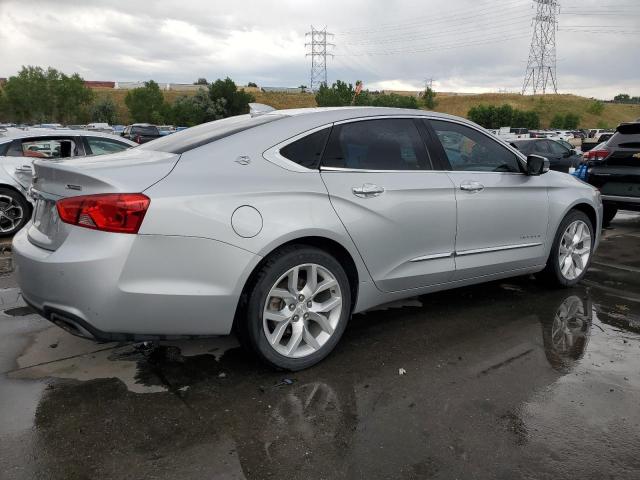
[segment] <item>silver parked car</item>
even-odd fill
[[[546,158],[524,155],[474,124],[460,118],[424,111],[378,108],[331,108],[275,111],[254,116],[243,115],[209,123],[153,141],[120,154],[58,162],[35,162],[34,196],[38,199],[32,223],[13,239],[15,261],[24,299],[44,316],[72,333],[100,340],[130,340],[237,333],[242,342],[273,366],[293,370],[308,367],[325,357],[337,344],[351,314],[400,298],[517,275],[539,273],[550,282],[568,287],[582,280],[600,238],[602,207],[598,191],[568,174],[549,171]]]
[[[32,161],[37,158],[53,160],[91,155],[99,155],[117,152],[138,145],[132,141],[94,131],[88,131],[61,129],[44,129],[40,128],[18,129],[13,128],[0,132],[0,237],[10,236],[24,226],[31,216],[32,204],[27,192],[31,183],[32,171]]]

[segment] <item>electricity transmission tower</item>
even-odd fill
[[[326,27],[322,30],[311,27],[311,31],[305,34],[306,37],[310,37],[310,42],[305,44],[306,47],[310,47],[310,51],[305,56],[311,56],[310,90],[316,91],[322,83],[327,84],[327,56],[334,56],[330,53],[327,53],[327,47],[332,47],[336,45],[327,42],[328,37],[332,37],[333,34],[327,32]]]
[[[545,94],[548,88],[557,94],[556,57],[556,42],[555,38],[557,27],[557,15],[559,11],[559,0],[533,0],[536,5],[536,14],[528,61],[523,83],[522,94],[525,94],[530,89],[534,95],[540,93]]]

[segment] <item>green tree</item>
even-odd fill
[[[367,102],[366,104],[371,106],[401,108],[418,109],[419,107],[416,97],[411,96],[407,96],[391,93],[393,94],[378,94],[376,95],[365,92],[365,96],[359,95],[360,99]]]
[[[486,128],[495,129],[508,126],[532,129],[539,128],[539,115],[534,111],[522,111],[514,108],[507,104],[497,107],[493,105],[478,105],[471,108],[468,112],[467,117],[471,120]]]
[[[250,87],[256,88],[259,86],[254,82],[248,82],[247,86]]]
[[[194,85],[208,85],[208,82],[206,78],[201,77],[197,79],[198,80],[194,82]]]
[[[164,117],[167,111],[167,106],[162,93],[158,84],[152,80],[145,82],[145,87],[136,88],[127,92],[125,99],[125,103],[129,111],[133,122],[146,122],[158,124],[164,123]]]
[[[6,116],[17,122],[34,123],[52,122],[65,123],[74,123],[82,121],[88,117],[88,108],[93,99],[93,92],[85,86],[84,81],[77,73],[69,76],[50,67],[45,70],[41,67],[27,66],[22,68],[18,74],[9,78],[3,88],[3,106]]]
[[[437,102],[436,99],[437,93],[430,87],[426,87],[425,91],[423,96],[424,104],[428,109],[432,110],[437,106]]]
[[[320,107],[347,106],[351,104],[355,92],[352,84],[348,84],[340,80],[338,80],[329,87],[324,83],[320,86],[316,95],[316,104]],[[362,93],[356,97],[356,105],[359,105],[362,100],[358,97],[362,97]]]
[[[564,118],[564,121],[563,128],[569,130],[573,130],[577,129],[580,123],[580,116],[574,113],[567,113]]]
[[[234,116],[237,115],[249,113],[249,106],[248,104],[255,101],[255,97],[242,89],[238,90],[236,84],[228,77],[223,80],[219,79],[209,85],[209,98],[215,103],[220,104],[219,100],[224,100],[224,117]]]
[[[555,129],[560,129],[564,128],[564,124],[565,118],[562,114],[555,114],[550,123],[550,128]]]
[[[604,110],[604,103],[598,100],[593,100],[587,108],[587,112],[596,115],[601,115]]]
[[[211,100],[206,90],[200,89],[195,95],[178,97],[172,106],[171,118],[171,122],[176,125],[185,126],[192,126],[211,121],[223,118],[225,113],[225,99],[219,99],[216,101]]]
[[[105,97],[101,98],[94,102],[90,110],[90,115],[91,121],[107,123],[113,125],[118,123],[117,114],[117,107],[112,97],[110,95]]]
[[[614,102],[619,103],[629,103],[630,99],[630,95],[621,93],[621,94],[616,95],[613,99]]]

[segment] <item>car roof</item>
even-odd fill
[[[398,116],[405,115],[460,120],[465,120],[460,117],[442,113],[424,110],[387,107],[374,107],[368,106],[364,107],[358,106],[348,106],[346,107],[320,107],[289,109],[276,110],[260,115],[280,115],[293,116],[314,115],[321,116],[342,117],[341,119],[346,119],[370,116]]]
[[[5,131],[0,131],[0,143],[11,140],[18,139],[62,136],[88,136],[115,139],[124,143],[130,144],[133,146],[138,144],[129,140],[112,134],[96,131],[65,129],[55,129],[33,128],[22,129],[16,128],[9,128]]]

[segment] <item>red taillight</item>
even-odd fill
[[[137,234],[150,203],[150,198],[140,193],[129,193],[127,194],[101,194],[71,197],[59,200],[56,205],[59,216],[63,222],[82,227],[111,232]]]
[[[583,155],[585,160],[598,161],[602,161],[606,159],[609,155],[611,153],[609,150],[605,149],[600,149],[596,150],[591,150],[587,152]]]

